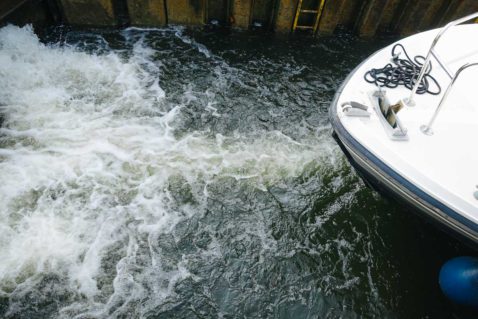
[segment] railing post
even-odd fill
[[[420,85],[420,83],[424,76],[427,68],[429,64],[431,58],[432,52],[437,43],[443,34],[450,28],[457,25],[478,17],[478,12],[475,13],[448,23],[445,27],[442,28],[433,41],[428,52],[424,63],[417,79],[412,89],[410,96],[403,101],[409,106],[415,106],[414,96]]]
[[[454,84],[458,78],[461,72],[470,67],[478,65],[478,62],[474,63],[470,63],[466,64],[459,68],[452,80],[448,86],[440,102],[433,115],[428,124],[424,125],[421,126],[420,129],[424,134],[429,135],[433,135],[432,125],[433,125],[448,96]]]

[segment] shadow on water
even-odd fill
[[[3,237],[0,237],[0,255],[5,264],[0,275],[0,313],[7,318],[58,317],[95,318],[217,318],[451,318],[453,310],[439,291],[437,280],[441,263],[454,256],[471,253],[467,248],[423,222],[412,213],[368,189],[351,168],[330,135],[327,111],[336,89],[349,72],[367,56],[396,39],[361,40],[349,35],[315,39],[298,37],[282,38],[239,32],[227,34],[172,27],[161,29],[130,29],[115,31],[53,29],[44,33],[45,48],[24,30],[10,29],[0,34],[0,59],[14,66],[0,75],[3,129],[0,133],[0,173],[12,180],[38,170],[40,175],[0,188]],[[36,70],[26,77],[21,73],[25,65]],[[43,239],[51,234],[65,245]],[[28,44],[14,42],[19,37]],[[41,251],[25,249],[29,245]]]

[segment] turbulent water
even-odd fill
[[[30,27],[6,26],[0,32],[0,315],[7,318],[238,318],[413,318],[445,316],[451,312],[435,285],[439,263],[463,248],[365,187],[331,138],[326,109],[337,87],[351,68],[389,40],[369,42],[347,37],[314,40],[309,38],[273,39],[266,35],[208,33],[173,27],[163,29],[84,32],[52,30],[41,41]]]

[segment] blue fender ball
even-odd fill
[[[457,257],[450,260],[443,265],[440,271],[439,278],[439,283],[442,291],[450,300],[459,305],[478,309],[478,258],[470,257]]]

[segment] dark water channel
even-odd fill
[[[453,310],[438,290],[437,275],[442,263],[451,257],[469,253],[466,248],[397,205],[367,188],[354,172],[331,137],[327,111],[336,89],[351,69],[376,50],[396,39],[363,40],[347,35],[315,39],[304,37],[282,38],[261,34],[212,32],[171,27],[156,30],[78,31],[61,29],[45,30],[41,42],[29,28],[6,27],[0,30],[0,106],[3,122],[0,132],[0,317],[11,318],[451,318]]]

